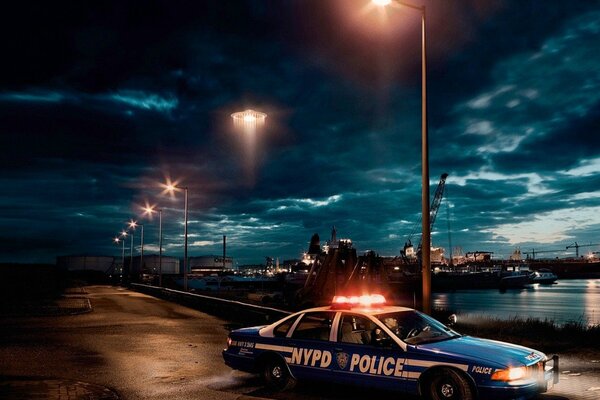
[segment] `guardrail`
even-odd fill
[[[139,292],[189,307],[204,312],[221,317],[225,318],[229,321],[233,321],[245,325],[259,325],[272,322],[291,314],[291,312],[274,308],[245,303],[238,301],[224,299],[216,297],[180,291],[171,289],[148,285],[132,283],[130,288]]]

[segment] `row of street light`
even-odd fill
[[[140,274],[143,270],[144,244],[144,224],[140,223],[132,218],[127,224],[127,228],[121,231],[118,236],[113,239],[115,243],[122,243],[122,270],[125,263],[125,241],[127,236],[131,237],[130,260],[130,268],[133,268],[134,240],[135,230],[140,227]],[[175,191],[184,191],[184,263],[183,267],[184,271],[184,289],[187,290],[187,263],[188,233],[188,188],[177,186],[169,180],[164,184],[160,185],[164,187],[163,194],[166,193],[174,194]],[[158,236],[159,250],[158,272],[159,286],[162,286],[162,258],[163,248],[162,215],[163,209],[155,206],[146,204],[146,206],[142,207],[143,213],[142,215],[151,217],[158,212],[159,224],[159,232]]]
[[[169,194],[173,197],[175,192],[184,192],[184,247],[183,270],[183,282],[184,290],[188,290],[188,214],[188,187],[179,185],[178,182],[173,182],[167,178],[167,182],[162,184],[163,190],[162,194]],[[144,241],[144,224],[139,223],[132,218],[127,225],[127,230],[121,231],[119,235],[113,239],[117,243],[122,242],[122,269],[125,263],[125,240],[128,234],[131,238],[130,261],[130,269],[133,265],[134,235],[136,228],[140,227],[141,232],[140,247],[140,275],[143,269]],[[231,114],[234,123],[234,127],[242,129],[244,133],[254,133],[258,127],[263,125],[267,116],[265,113],[252,110],[246,110]],[[162,286],[162,253],[163,247],[162,242],[163,238],[162,229],[162,208],[146,204],[146,206],[142,207],[143,215],[150,216],[158,212],[159,222],[159,269],[158,273],[159,281],[159,286]]]

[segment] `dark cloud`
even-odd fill
[[[352,237],[359,248],[395,255],[420,219],[420,56],[418,15],[397,9],[382,27],[376,13],[360,13],[367,1],[350,5],[346,0],[312,1],[238,0],[139,4],[131,2],[77,3],[18,2],[6,8],[0,17],[0,40],[7,62],[0,63],[0,132],[1,160],[0,227],[16,234],[2,243],[2,260],[51,261],[56,254],[119,254],[111,239],[130,218],[138,218],[143,202],[163,206],[167,254],[182,253],[182,196],[162,196],[158,183],[170,176],[190,188],[190,254],[220,253],[221,234],[228,235],[231,253],[242,262],[260,261],[264,256],[297,257],[315,231],[326,239],[333,224],[341,236]],[[563,3],[473,0],[464,2],[427,1],[429,29],[429,109],[432,194],[441,173],[448,172],[447,201],[442,205],[434,231],[434,244],[447,246],[449,225],[453,243],[466,250],[491,250],[503,256],[517,246],[550,245],[570,240],[592,240],[600,228],[592,222],[600,206],[598,140],[600,72],[597,45],[600,35],[600,3],[594,0]],[[232,130],[229,113],[253,107],[269,115],[252,157],[239,133]],[[149,243],[157,236],[156,220],[144,222]],[[535,229],[544,218],[548,220],[548,235]]]

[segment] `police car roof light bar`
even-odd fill
[[[350,296],[334,296],[333,301],[333,306],[344,306],[348,307],[359,306],[365,307],[378,306],[385,304],[386,300],[384,296],[380,294],[370,294],[372,295]]]

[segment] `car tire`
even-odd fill
[[[442,369],[432,375],[425,384],[424,393],[426,398],[430,400],[474,400],[475,397],[472,389],[467,379],[458,372],[451,369]]]
[[[265,362],[263,366],[262,375],[266,386],[271,389],[277,391],[284,391],[293,388],[296,383],[296,379],[292,377],[286,364],[280,357],[270,357]]]

